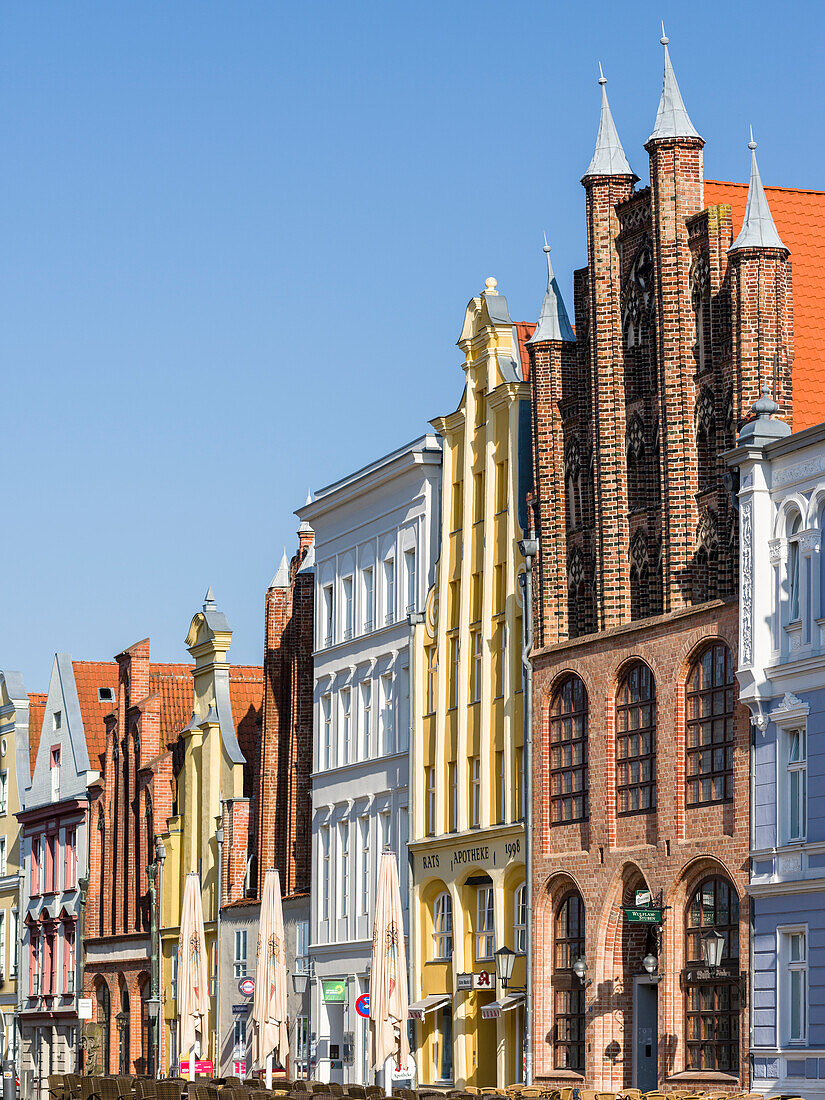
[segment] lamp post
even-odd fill
[[[574,961],[572,969],[575,975],[579,980],[585,989],[592,983],[592,979],[587,978],[588,967],[584,956],[580,956]]]
[[[725,938],[716,929],[712,929],[701,936],[703,957],[706,965],[711,971],[717,970],[721,965],[725,943]]]
[[[497,978],[503,989],[506,991],[512,976],[515,958],[515,952],[505,944],[495,952],[495,961]]]
[[[124,1036],[127,1017],[125,1012],[121,1009],[116,1015],[115,1019],[119,1034],[119,1063],[120,1073],[126,1075],[124,1043]]]

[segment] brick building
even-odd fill
[[[150,1015],[152,957],[149,867],[157,863],[157,839],[168,834],[169,822],[178,816],[179,779],[186,750],[186,730],[193,712],[195,666],[191,664],[162,664],[150,662],[150,641],[144,638],[119,654],[113,662],[89,666],[87,692],[100,709],[101,734],[93,763],[99,770],[88,785],[90,822],[88,887],[85,910],[85,991],[94,1000],[96,1028],[90,1029],[90,1058],[101,1072],[148,1074],[157,1071],[156,1034]],[[228,809],[227,832],[231,835],[238,816],[248,821],[248,798],[252,783],[252,768],[248,762],[255,759],[260,732],[262,672],[260,667],[228,666],[228,690],[234,733],[245,762],[243,766],[246,800],[240,799]],[[243,832],[240,886],[242,891],[246,864],[246,829],[234,831]]]
[[[610,112],[603,77],[601,117],[594,156],[584,178],[588,265],[574,275],[575,334],[551,271],[538,328],[530,342],[535,454],[535,523],[541,544],[535,600],[534,693],[534,1059],[537,1079],[609,1090],[690,1083],[734,1089],[748,1083],[748,935],[749,719],[737,700],[737,514],[721,459],[767,380],[785,417],[803,427],[825,417],[825,401],[817,379],[817,328],[825,299],[820,274],[825,195],[763,188],[754,158],[750,190],[703,179],[703,141],[687,115],[664,41],[664,82],[656,123],[647,142],[651,185],[638,190]],[[722,937],[722,961],[709,968],[714,935]],[[794,276],[796,314],[793,309],[790,254],[799,251]],[[648,908],[636,922],[628,907]]]

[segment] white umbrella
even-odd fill
[[[189,1079],[195,1080],[195,1049],[196,1039],[200,1038],[200,1050],[206,1049],[209,990],[206,960],[206,949],[202,911],[200,878],[196,871],[186,874],[183,898],[178,955],[177,1001],[180,1057],[188,1053],[189,1059]]]
[[[277,870],[268,870],[265,875],[260,912],[255,991],[252,1014],[253,1030],[252,1063],[258,1068],[266,1067],[267,1087],[272,1087],[272,1056],[275,1051],[281,1065],[285,1067],[289,1049],[289,1039],[287,1013],[287,984],[284,929],[279,874]]]
[[[385,1076],[384,1084],[387,1095],[391,1095],[391,1069],[388,1061],[393,1058],[398,1066],[409,1060],[408,1024],[407,967],[399,883],[395,855],[391,850],[384,850],[380,862],[373,935],[370,977],[370,1059],[374,1069],[384,1066]]]

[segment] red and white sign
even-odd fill
[[[495,990],[495,975],[485,969],[472,975],[472,988],[482,990]]]
[[[233,1075],[240,1077],[245,1077],[246,1073],[246,1060],[235,1060],[233,1063]]]
[[[201,1074],[212,1075],[214,1071],[214,1064],[212,1060],[206,1059],[196,1059],[195,1064],[195,1074]],[[189,1072],[189,1060],[182,1060],[179,1064],[179,1072],[180,1076],[188,1076]]]
[[[250,997],[254,995],[255,987],[255,980],[251,977],[246,977],[239,980],[238,987],[240,993],[245,996]]]
[[[361,995],[357,1000],[355,1006],[357,1014],[361,1017],[365,1018],[369,1017],[369,1009],[370,995],[367,993]]]

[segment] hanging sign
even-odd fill
[[[650,924],[654,924],[661,925],[663,921],[663,911],[661,907],[657,908],[636,908],[624,907],[624,912],[625,918],[629,923]]]
[[[472,978],[472,988],[475,990],[491,990],[495,988],[495,975],[485,969],[477,973],[473,973]]]
[[[78,998],[78,1018],[81,1020],[92,1020],[93,1016],[93,1003],[91,998]]]
[[[345,1003],[346,999],[346,980],[322,980],[323,999],[325,1003]]]
[[[458,992],[471,990],[473,986],[473,973],[459,973],[456,977],[456,988]]]

